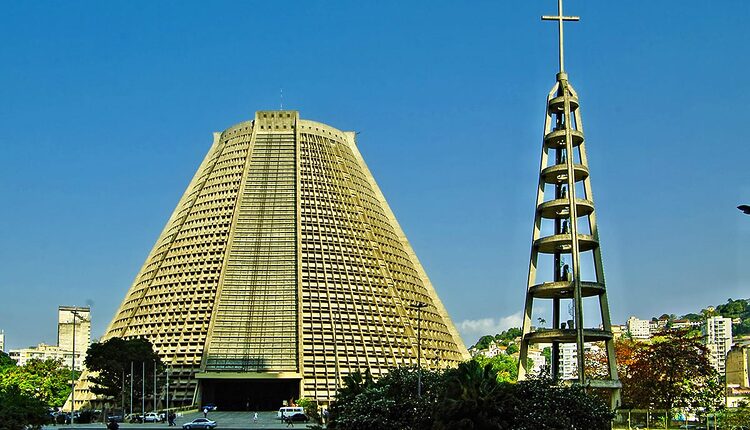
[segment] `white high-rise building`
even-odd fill
[[[573,379],[577,377],[577,345],[574,343],[562,343],[560,346],[559,369],[559,374],[561,379]]]
[[[73,351],[73,342],[75,337],[75,348],[76,356],[80,353],[85,354],[90,344],[91,319],[89,307],[63,306],[58,306],[58,339],[57,346],[64,351]],[[73,331],[75,327],[75,336]]]
[[[643,320],[638,318],[632,315],[627,321],[627,328],[633,339],[648,339],[651,337],[650,322],[649,320]]]
[[[3,330],[0,330],[0,351],[4,351],[5,339],[5,334]]]
[[[712,365],[719,373],[723,375],[725,371],[727,354],[731,348],[732,342],[732,319],[718,316],[707,318],[703,331],[705,342],[710,354],[709,358]]]

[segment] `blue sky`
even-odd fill
[[[480,334],[516,323],[523,306],[532,227],[545,98],[557,73],[556,24],[539,21],[540,15],[556,13],[554,0],[529,1],[425,2],[93,2],[5,2],[0,20],[0,182],[0,328],[6,331],[7,349],[55,341],[57,305],[92,305],[94,336],[101,335],[211,142],[211,133],[253,117],[255,110],[279,108],[282,87],[285,107],[343,130],[359,130],[359,147],[446,307],[470,345]],[[566,68],[580,96],[613,322],[668,313],[683,314],[731,298],[750,297],[750,219],[734,208],[750,201],[748,125],[750,34],[747,30],[750,2],[661,1],[605,2],[566,1],[566,14],[581,15],[581,22],[566,25]]]

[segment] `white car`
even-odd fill
[[[184,424],[183,424],[182,428],[185,430],[200,429],[208,429],[210,430],[216,428],[217,424],[215,421],[210,420],[206,418],[197,418],[192,421]]]
[[[152,412],[148,413],[146,413],[144,418],[144,422],[161,422],[163,418],[159,414]]]

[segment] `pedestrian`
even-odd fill
[[[257,422],[258,418],[258,413],[256,412],[254,412],[253,419],[254,422]]]
[[[287,428],[288,427],[292,427],[294,426],[293,421],[291,417],[286,417]]]
[[[109,430],[117,430],[119,429],[119,425],[117,423],[114,419],[110,419],[110,421],[106,428]]]
[[[207,416],[208,410],[209,409],[204,407],[203,412],[204,418],[208,417]]]

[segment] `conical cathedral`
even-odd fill
[[[102,339],[147,337],[170,370],[170,403],[174,406],[213,402],[225,409],[280,407],[282,401],[304,397],[325,402],[332,399],[344,376],[358,370],[368,370],[376,377],[397,366],[448,367],[469,357],[455,328],[357,148],[354,132],[343,132],[322,123],[300,119],[297,111],[260,111],[253,119],[216,134],[212,145],[147,258]]]

